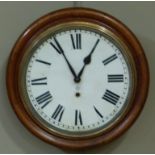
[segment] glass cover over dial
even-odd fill
[[[123,48],[113,39],[104,34],[92,29],[80,28],[82,27],[76,28],[73,27],[49,34],[40,41],[39,41],[35,47],[31,49],[31,55],[27,63],[25,73],[25,86],[27,97],[29,101],[28,105],[35,114],[35,118],[48,129],[63,135],[82,136],[89,135],[97,133],[110,126],[120,117],[127,107],[131,89],[132,82],[129,63]]]

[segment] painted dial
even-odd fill
[[[30,104],[30,105],[37,115],[41,123],[46,124],[50,129],[61,132],[59,134],[79,135],[92,134],[101,130],[106,127],[111,125],[122,113],[128,103],[128,99],[132,82],[130,72],[130,67],[124,53],[114,40],[109,38],[105,35],[90,29],[86,29],[82,28],[78,29],[71,28],[71,29],[58,32],[47,36],[32,50],[32,54],[27,65],[26,72],[26,89]]]

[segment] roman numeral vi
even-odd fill
[[[82,116],[80,111],[79,110],[75,110],[75,125],[79,125],[77,124],[83,125]]]

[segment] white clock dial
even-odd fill
[[[52,129],[58,130],[63,134],[67,133],[72,134],[92,133],[100,130],[109,125],[120,116],[127,104],[130,91],[131,82],[130,68],[124,55],[123,52],[116,42],[104,35],[90,29],[75,29],[65,30],[52,35],[52,34],[43,39],[34,50],[32,55],[28,63],[26,71],[26,88],[30,103],[38,117],[39,117]]]

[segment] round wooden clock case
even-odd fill
[[[143,51],[142,47],[137,39],[133,33],[123,24],[118,20],[111,16],[105,13],[91,9],[85,8],[69,8],[50,13],[42,17],[29,26],[19,38],[13,48],[8,62],[7,75],[6,77],[8,94],[11,104],[16,114],[22,123],[28,128],[30,132],[46,142],[64,148],[71,148],[75,149],[95,146],[101,144],[105,144],[115,139],[121,135],[132,125],[139,115],[144,105],[147,95],[149,84],[149,74],[147,61]],[[129,102],[123,113],[119,119],[114,120],[108,128],[104,128],[97,132],[87,135],[77,136],[62,134],[59,132],[47,129],[46,126],[38,121],[33,115],[34,113],[27,106],[27,100],[23,98],[26,92],[22,89],[24,81],[23,76],[25,68],[26,60],[29,60],[29,55],[26,53],[31,53],[33,47],[42,37],[47,36],[49,32],[48,29],[52,30],[53,33],[61,31],[61,29],[76,28],[74,29],[83,27],[94,30],[94,32],[100,32],[103,30],[106,35],[108,35],[122,46],[127,52],[128,57],[126,58],[131,62],[127,62],[132,66],[131,69],[133,82],[132,91],[130,95]],[[96,108],[95,109],[100,117],[102,116]],[[113,93],[110,93],[114,97],[118,96]],[[79,114],[79,120],[81,116],[81,114]],[[88,62],[85,61],[85,66]],[[76,79],[77,84],[79,79]],[[98,44],[99,40],[95,43]],[[41,62],[48,64],[47,62]],[[80,94],[76,94],[77,96]],[[82,125],[81,119],[80,121]]]

